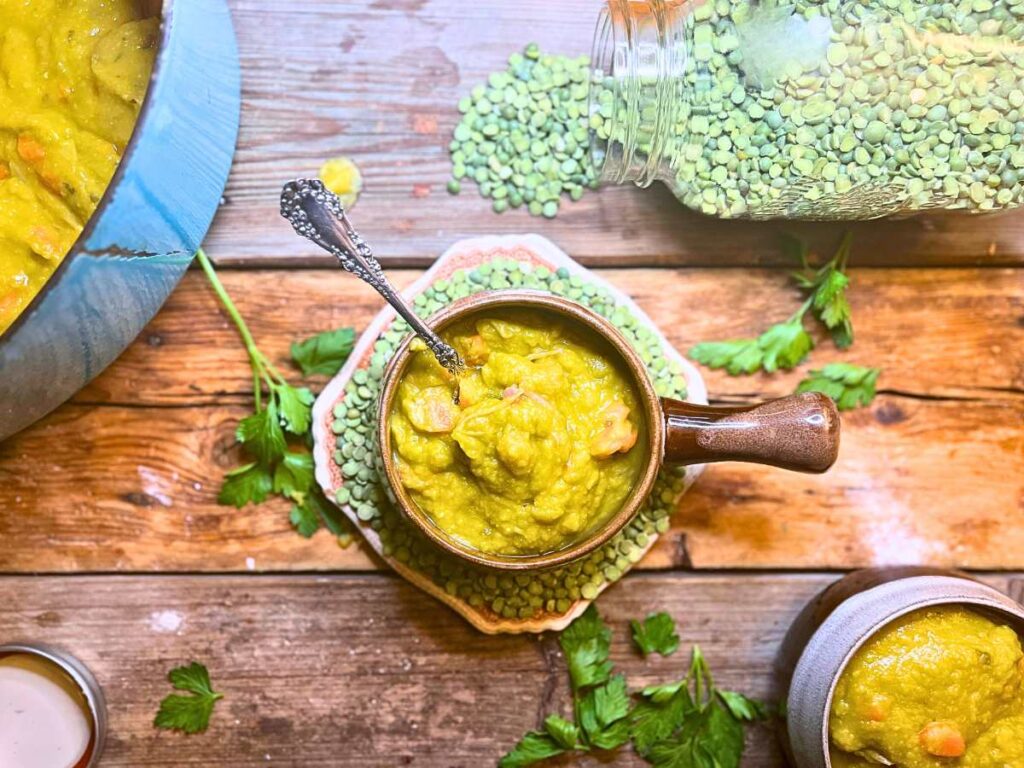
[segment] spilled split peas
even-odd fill
[[[450,144],[452,177],[447,186],[450,194],[460,194],[464,182],[475,182],[482,197],[489,198],[496,213],[526,206],[531,215],[555,218],[565,197],[574,201],[598,185],[589,159],[588,106],[590,59],[585,56],[574,58],[542,54],[536,44],[532,44],[509,58],[507,70],[491,73],[486,84],[477,85],[457,106],[463,115]]]
[[[373,346],[368,365],[355,373],[346,388],[345,398],[334,407],[333,431],[337,437],[334,459],[342,474],[345,486],[337,491],[336,502],[349,506],[359,520],[379,536],[383,554],[417,571],[454,598],[474,608],[505,619],[528,619],[544,614],[565,614],[578,599],[593,599],[606,584],[620,579],[641,557],[652,536],[668,530],[670,515],[685,485],[685,469],[663,468],[650,498],[634,519],[617,536],[583,560],[538,573],[510,575],[467,564],[436,547],[402,516],[390,497],[376,440],[376,404],[385,367],[410,328],[401,319],[388,328]],[[486,290],[516,287],[547,291],[581,302],[614,323],[634,346],[647,365],[657,392],[666,397],[685,398],[686,384],[680,363],[670,360],[655,333],[617,303],[608,290],[562,268],[556,271],[499,258],[469,271],[458,270],[449,278],[439,280],[413,301],[420,315],[431,315],[453,301]]]

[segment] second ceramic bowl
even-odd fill
[[[784,745],[795,768],[832,768],[829,752],[829,719],[834,693],[840,676],[857,651],[882,628],[899,618],[920,609],[943,605],[968,606],[990,614],[1015,627],[1024,638],[1024,608],[1005,594],[962,573],[928,568],[893,568],[858,571],[833,584],[814,599],[798,617],[786,638],[778,661],[782,690],[787,690]]]

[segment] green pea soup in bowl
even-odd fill
[[[581,558],[609,540],[629,522],[646,501],[662,464],[694,464],[732,460],[762,463],[805,472],[824,472],[836,461],[840,420],[832,402],[818,393],[795,396],[746,408],[701,406],[657,397],[643,362],[615,326],[586,307],[567,299],[535,291],[509,290],[478,294],[457,302],[428,320],[428,324],[459,352],[467,367],[456,381],[414,336],[404,340],[386,371],[380,403],[378,436],[388,485],[403,514],[433,542],[461,558],[480,565],[507,570],[547,568]]]

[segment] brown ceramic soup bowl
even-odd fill
[[[502,570],[526,570],[557,566],[585,556],[611,539],[633,518],[647,498],[663,465],[690,465],[724,461],[738,461],[765,464],[802,472],[821,473],[830,468],[838,455],[840,424],[837,411],[831,399],[813,392],[745,407],[709,407],[658,397],[644,363],[615,326],[591,310],[571,300],[541,292],[522,290],[504,290],[477,294],[454,303],[426,321],[438,333],[459,320],[501,308],[542,311],[603,339],[634,385],[643,409],[644,428],[640,433],[647,459],[634,488],[618,512],[587,534],[560,550],[530,555],[503,555],[478,551],[457,541],[432,521],[409,496],[399,475],[391,439],[390,416],[397,389],[411,356],[412,335],[403,341],[386,370],[379,404],[378,437],[387,481],[402,513],[432,541],[458,557],[476,564]]]

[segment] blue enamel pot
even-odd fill
[[[144,328],[177,284],[207,232],[222,197],[231,164],[239,127],[240,81],[238,51],[230,16],[225,0],[164,0],[161,44],[149,88],[132,139],[106,193],[75,245],[35,300],[0,339],[0,441],[28,425],[60,405],[110,364]]]

